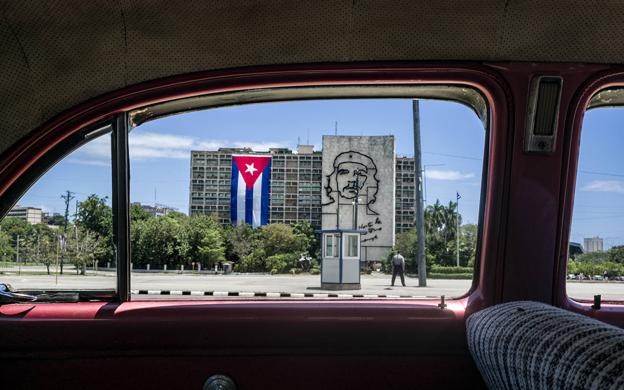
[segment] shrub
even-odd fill
[[[298,258],[297,254],[293,253],[289,253],[285,254],[277,254],[266,258],[266,270],[272,274],[289,272],[288,271],[293,268],[297,268],[298,262]]]
[[[433,274],[468,274],[472,275],[473,271],[473,267],[442,266],[436,265],[432,265],[430,271]]]
[[[262,272],[266,271],[265,257],[266,257],[264,250],[260,249],[256,249],[248,255],[244,256],[238,264],[236,264],[235,269],[238,272]]]
[[[473,274],[471,273],[452,273],[448,274],[438,273],[430,273],[426,276],[431,279],[453,279],[451,280],[467,279],[469,280],[473,278]]]

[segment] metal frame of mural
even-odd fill
[[[368,155],[355,151],[350,151],[339,153],[335,158],[333,164],[333,171],[328,175],[326,175],[326,183],[324,189],[330,201],[322,204],[323,207],[335,203],[334,193],[338,193],[338,205],[340,205],[340,197],[351,200],[354,198],[357,204],[366,204],[367,215],[380,215],[370,207],[375,203],[378,190],[379,180],[377,177],[377,167],[373,159]],[[365,189],[366,202],[360,203],[358,199],[363,189]],[[346,185],[342,185],[345,179],[341,179],[341,175],[346,177]],[[371,182],[370,177],[374,182],[373,186],[366,184]],[[371,194],[370,189],[374,189]]]

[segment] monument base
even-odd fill
[[[321,289],[328,290],[360,290],[361,288],[361,284],[359,283],[321,283]]]

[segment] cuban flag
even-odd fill
[[[268,223],[269,217],[270,170],[271,166],[271,156],[237,155],[232,155],[231,184],[231,220],[232,224],[238,224],[247,223],[253,227],[257,227]]]

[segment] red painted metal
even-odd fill
[[[117,113],[165,101],[195,96],[252,89],[305,86],[375,84],[379,85],[406,84],[446,84],[463,85],[475,88],[483,94],[491,109],[490,157],[486,201],[482,258],[490,256],[490,260],[483,260],[478,284],[473,287],[470,303],[474,310],[497,302],[501,287],[487,288],[495,285],[501,270],[494,272],[486,264],[495,264],[501,253],[500,244],[505,222],[493,210],[504,209],[508,160],[509,134],[505,131],[508,127],[508,99],[509,91],[500,75],[490,67],[472,63],[458,64],[399,64],[310,65],[306,66],[270,67],[193,74],[145,83],[120,90],[85,103],[66,112],[34,132],[8,153],[0,157],[0,196],[42,155],[67,137],[80,129]]]
[[[387,63],[381,64],[338,64],[270,67],[192,74],[137,85],[92,100],[59,115],[0,158],[0,196],[11,189],[11,184],[51,147],[82,127],[122,111],[168,100],[199,95],[256,88],[348,84],[458,84],[474,87],[483,93],[491,108],[488,169],[479,278],[466,296],[448,301],[448,310],[439,310],[436,300],[322,301],[141,301],[122,303],[0,305],[0,375],[10,370],[22,374],[15,388],[43,387],[51,377],[57,387],[79,387],[87,382],[92,387],[199,387],[209,374],[230,373],[242,387],[304,388],[363,387],[409,387],[418,371],[418,384],[425,387],[484,387],[470,358],[465,341],[464,318],[472,312],[500,302],[523,299],[547,302],[624,326],[624,306],[604,305],[598,312],[585,304],[570,300],[565,294],[565,271],[580,129],[583,112],[592,93],[606,86],[624,84],[623,69],[601,65],[512,63],[508,64],[428,64]],[[529,83],[533,75],[561,75],[563,84],[556,151],[549,155],[527,154],[523,151]],[[115,371],[116,376],[96,374]]]
[[[574,192],[575,191],[582,126],[585,111],[592,96],[601,90],[624,85],[624,67],[613,67],[589,77],[577,90],[566,113],[568,122],[565,142],[563,146],[564,158],[562,171],[561,192],[559,203],[560,214],[557,219],[559,223],[557,252],[555,257],[554,300],[558,306],[590,316],[624,328],[624,302],[617,304],[602,304],[601,310],[592,309],[592,302],[575,300],[566,295],[566,285],[568,245],[573,212]]]

